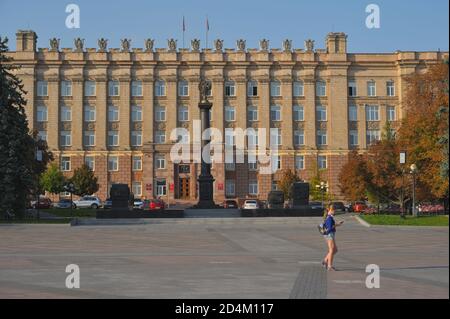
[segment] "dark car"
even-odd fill
[[[31,203],[31,207],[34,209],[47,209],[52,207],[52,201],[48,198],[41,197],[38,201],[32,201]]]
[[[323,207],[322,202],[309,202],[309,206],[313,209],[323,209]]]
[[[69,199],[62,199],[55,203],[54,203],[53,207],[56,208],[63,208],[65,209],[73,207],[73,204],[71,200]]]
[[[106,209],[111,209],[112,207],[112,200],[109,198],[107,198],[103,204],[103,208]]]
[[[343,202],[333,202],[332,204],[335,211],[338,212],[345,212],[346,210],[346,208]]]
[[[234,200],[225,200],[223,204],[224,209],[225,208],[227,208],[232,209],[230,208],[237,209],[238,207],[238,203]]]

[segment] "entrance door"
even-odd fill
[[[179,189],[180,191],[180,198],[183,199],[189,199],[190,194],[189,193],[189,178],[181,178],[179,179],[180,185]]]

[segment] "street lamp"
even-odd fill
[[[406,151],[400,151],[399,161],[401,166],[402,181],[401,196],[401,213],[400,217],[403,218],[405,218],[404,206],[404,199],[405,195],[404,188],[404,175],[405,169],[404,167],[406,163],[406,159],[407,153]]]
[[[325,208],[324,203],[325,192],[327,191],[328,187],[328,183],[326,183],[322,181],[319,185],[316,185],[316,189],[317,188],[321,191],[322,195],[322,207]]]
[[[73,198],[73,194],[75,190],[74,184],[71,182],[70,182],[64,186],[64,190],[70,193],[70,214],[72,218],[73,216],[73,204],[72,200]]]
[[[415,201],[416,203],[416,193],[415,195],[416,182],[417,168],[416,164],[412,164],[410,167],[411,173],[413,177],[413,182],[412,207],[412,213],[414,217],[417,217],[416,206]]]

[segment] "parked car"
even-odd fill
[[[48,198],[44,197],[40,197],[38,201],[31,201],[31,207],[34,209],[47,209],[52,207],[52,201]]]
[[[280,209],[284,208],[284,201],[285,203],[284,192],[282,191],[271,191],[270,193],[269,191],[267,202],[268,205],[268,209]]]
[[[244,204],[243,205],[243,209],[259,209],[259,205],[257,200],[245,200]]]
[[[112,207],[112,200],[109,198],[107,198],[103,204],[103,208],[106,209],[111,209]]]
[[[437,213],[442,212],[445,210],[444,205],[440,204],[424,203],[419,205],[418,206],[418,212],[422,214],[431,213]]]
[[[225,208],[230,208],[231,210],[231,208],[235,209],[238,208],[238,203],[234,200],[225,200],[223,204],[224,209]]]
[[[345,211],[348,212],[353,212],[353,207],[352,203],[347,203],[343,206],[345,206]]]
[[[71,208],[72,204],[71,200],[69,199],[62,199],[52,205],[54,206],[52,207],[57,208],[61,208],[65,209],[67,208]]]
[[[86,196],[82,197],[78,200],[73,201],[74,207],[77,208],[88,208],[97,209],[101,207],[102,206],[102,202],[101,201],[98,197],[92,196]]]
[[[143,209],[144,201],[142,199],[136,198],[135,200],[134,198],[133,204],[133,208],[136,209],[141,209],[141,210]]]
[[[322,209],[324,208],[322,204],[322,202],[310,202],[309,204],[312,209]]]
[[[355,202],[353,205],[353,212],[360,213],[364,212],[367,208],[367,205],[363,202]]]
[[[345,206],[343,202],[333,202],[332,204],[336,212],[345,212],[346,210]]]
[[[165,202],[161,199],[154,199],[152,200],[144,200],[143,203],[142,209],[145,210],[164,210],[166,207]]]

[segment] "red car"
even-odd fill
[[[52,201],[48,198],[39,198],[39,200],[37,201],[32,201],[31,203],[31,207],[34,209],[48,209],[52,207]]]
[[[165,209],[165,205],[164,201],[160,199],[155,199],[157,200],[145,200],[143,204],[143,210],[163,210]]]
[[[353,206],[353,212],[360,213],[364,212],[367,208],[367,205],[363,202],[355,202]]]

